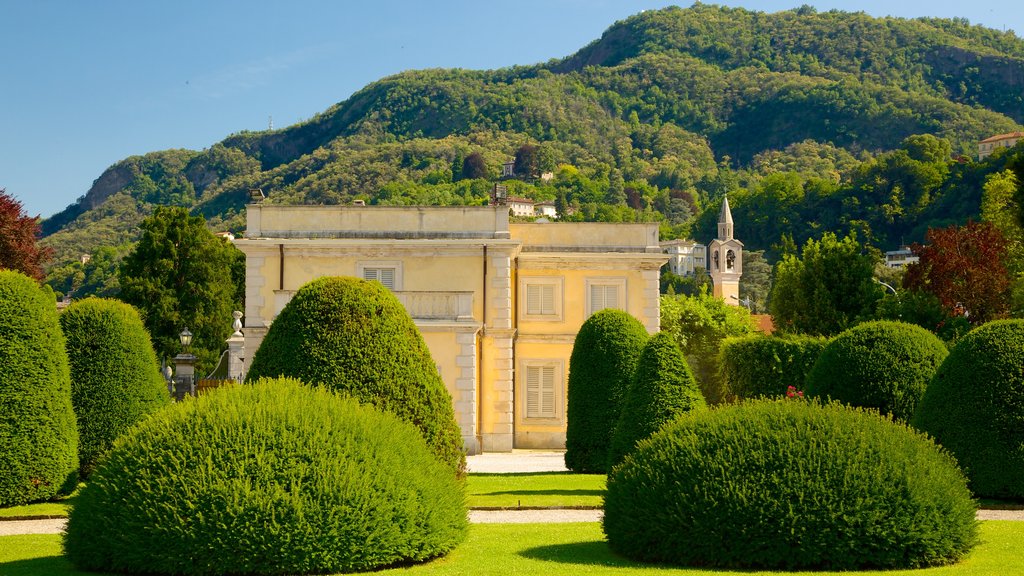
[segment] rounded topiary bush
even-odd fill
[[[33,280],[18,272],[0,270],[0,506],[15,505],[42,500],[73,490],[78,470],[78,434],[72,406],[68,362],[53,294],[45,291]]]
[[[986,324],[970,332],[956,344],[934,377],[919,405],[912,422],[915,427],[931,435],[955,456],[967,474],[971,488],[977,496],[999,498],[1024,499],[1024,320],[1002,320]]]
[[[306,386],[293,379],[278,379],[222,389],[160,411],[117,441],[80,493],[69,517],[64,544],[66,556],[80,569],[134,573],[185,574],[303,574],[369,570],[401,563],[422,561],[449,552],[465,537],[467,522],[462,484],[431,452],[416,429],[394,416],[323,389]]]
[[[80,475],[84,478],[90,474],[100,456],[108,450],[115,439],[143,418],[170,403],[170,397],[148,334],[137,312],[132,306],[116,300],[88,298],[71,304],[60,316],[60,324],[65,336],[71,375],[71,397],[78,423]]]
[[[799,390],[804,390],[806,378],[827,343],[823,338],[811,336],[797,336],[777,337],[760,334],[751,336],[727,339],[722,344],[720,352],[720,374],[724,387],[731,394],[741,398],[780,397],[785,393],[790,385]]]
[[[895,321],[877,321],[861,324],[838,335],[824,348],[806,380],[807,390],[810,395],[837,400],[850,405],[877,409],[884,414],[892,414],[894,418],[905,421],[910,419],[926,387],[948,353],[945,344],[931,332],[918,326]]]
[[[685,565],[788,570],[820,569],[837,570],[905,568],[947,564],[962,558],[977,541],[975,507],[963,477],[952,458],[923,435],[876,413],[835,403],[826,405],[800,400],[756,401],[685,415],[642,442],[609,476],[603,525],[612,550],[637,560]]]
[[[379,283],[348,277],[322,277],[301,287],[275,320],[255,355],[247,376],[249,381],[264,377],[289,376],[313,384],[320,384],[392,413],[419,428],[428,444],[441,460],[460,473],[465,467],[463,444],[452,401],[420,332],[398,299]]]
[[[650,338],[642,351],[636,371],[622,408],[609,453],[609,470],[620,462],[628,453],[632,452],[638,442],[654,433],[664,425],[685,412],[707,408],[699,386],[673,336],[666,332],[659,332]]]
[[[608,464],[609,450],[621,408],[642,350],[648,338],[647,331],[639,321],[627,312],[615,309],[604,309],[597,312],[585,321],[578,332],[570,358],[567,397],[567,419],[565,465],[569,470],[580,473],[606,473]]]

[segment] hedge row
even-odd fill
[[[725,388],[730,394],[742,399],[748,398],[777,397],[785,394],[789,386],[802,391],[805,387],[806,377],[827,343],[827,339],[810,336],[793,336],[781,337],[762,335],[752,335],[747,337],[727,339],[723,342],[720,353],[720,374]]]

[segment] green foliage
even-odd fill
[[[96,571],[173,574],[309,574],[362,571],[434,558],[451,550],[465,537],[467,526],[463,486],[435,459],[414,428],[392,416],[321,389],[313,389],[291,379],[263,380],[252,386],[234,386],[173,406],[150,418],[117,444],[81,491],[69,517],[64,546],[66,556],[79,568]]]
[[[248,189],[263,188],[271,202],[285,204],[345,204],[357,199],[381,205],[459,205],[484,203],[496,177],[493,168],[517,156],[516,195],[556,203],[561,217],[574,221],[661,221],[666,236],[690,235],[705,242],[714,234],[718,199],[729,192],[740,235],[748,250],[769,249],[786,233],[801,244],[828,231],[841,236],[856,230],[862,240],[882,248],[922,239],[926,230],[977,217],[985,177],[1009,167],[998,155],[981,163],[951,161],[950,154],[974,156],[978,139],[1018,129],[1024,119],[1023,42],[1015,36],[947,20],[874,19],[862,13],[765,13],[697,4],[691,8],[648,11],[610,26],[602,38],[562,61],[490,71],[420,69],[382,78],[308,121],[281,130],[239,133],[201,152],[171,150],[128,158],[106,170],[82,201],[43,223],[46,246],[55,248],[56,266],[64,267],[84,252],[137,240],[136,223],[158,203],[187,206],[216,226],[241,230]],[[550,183],[532,179],[545,172],[556,172]]]
[[[0,271],[0,507],[48,499],[58,494],[67,494],[75,487],[78,465],[78,437],[72,405],[68,360],[52,293],[21,273],[12,271]]]
[[[730,396],[720,380],[718,358],[721,344],[726,338],[752,334],[755,327],[748,310],[744,307],[728,305],[721,299],[704,293],[696,296],[661,296],[661,330],[672,335],[684,355],[699,384],[703,396],[708,404],[714,405],[728,400]]]
[[[849,570],[911,568],[955,563],[977,543],[975,508],[964,478],[952,458],[924,436],[874,413],[835,404],[823,405],[802,400],[755,401],[692,414],[674,421],[643,443],[609,476],[603,528],[613,551],[636,560],[694,566],[778,570]]]
[[[722,343],[719,361],[723,386],[730,394],[739,398],[779,397],[787,392],[790,386],[800,391],[804,391],[806,378],[828,341],[820,337],[794,335],[782,337],[759,335],[727,339]]]
[[[570,359],[567,396],[567,419],[565,464],[569,470],[579,473],[606,473],[608,464],[609,452],[615,428],[636,367],[648,336],[647,331],[637,319],[625,311],[613,309],[603,309],[594,314],[584,322],[577,334]]]
[[[230,332],[231,314],[240,304],[238,297],[241,291],[237,285],[238,275],[233,273],[233,267],[244,255],[226,241],[213,235],[206,227],[202,217],[190,216],[186,209],[174,207],[160,207],[140,225],[142,237],[132,252],[123,259],[119,273],[120,299],[136,307],[140,312],[159,358],[170,358],[182,351],[178,336],[187,327],[194,335],[191,351],[197,358],[197,375],[203,375],[212,370]]]
[[[776,265],[769,307],[776,327],[782,331],[818,335],[831,335],[842,331],[873,315],[877,301],[882,295],[882,288],[872,281],[875,257],[865,253],[855,234],[851,234],[840,240],[833,233],[825,233],[820,241],[808,240],[804,246],[800,257],[790,254],[785,255]]]
[[[956,314],[942,305],[941,301],[933,294],[918,290],[902,290],[896,295],[887,292],[885,296],[879,300],[876,315],[877,319],[900,321],[920,326],[934,333],[948,345],[955,342],[972,328],[969,321],[960,314]]]
[[[681,414],[706,408],[706,404],[698,386],[674,337],[666,332],[659,332],[650,338],[644,347],[620,413],[609,451],[608,471],[618,464],[635,449],[638,442],[648,437]]]
[[[65,337],[71,376],[71,396],[79,429],[79,473],[82,478],[89,476],[100,458],[113,444],[116,439],[141,420],[170,403],[170,397],[147,332],[136,310],[121,301],[89,298],[73,303],[60,316],[60,324]]]
[[[1024,499],[1024,374],[1024,320],[1003,320],[992,322],[971,331],[956,344],[936,374],[920,402],[912,422],[915,427],[931,435],[955,456],[966,473],[972,490],[978,497]]]
[[[289,376],[313,384],[325,386],[391,413],[416,426],[438,458],[455,472],[461,473],[465,465],[463,446],[450,395],[439,375],[421,334],[397,298],[379,283],[346,277],[324,277],[305,284],[278,315],[253,358],[246,379],[251,382],[262,377]]]
[[[916,325],[890,321],[875,321],[859,325],[838,335],[825,346],[807,377],[807,394],[836,400],[850,405],[876,409],[900,421],[909,421],[928,384],[948,353],[945,344],[934,334]]]

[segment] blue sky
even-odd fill
[[[108,166],[126,157],[169,148],[203,149],[240,130],[266,130],[272,116],[275,129],[309,118],[378,78],[409,69],[448,67],[488,69],[565,57],[598,37],[611,23],[646,9],[691,2],[603,0],[375,0],[371,2],[313,0],[263,1],[177,0],[173,2],[102,0],[0,0],[0,186],[23,203],[29,215],[51,216],[76,200]],[[972,2],[904,0],[846,2],[805,0],[724,0],[716,3],[770,12],[809,4],[821,10],[863,11],[872,15],[966,17],[973,23],[1024,34],[1024,10],[1017,0],[979,0]]]

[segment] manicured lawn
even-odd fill
[[[37,517],[66,517],[77,493],[77,491],[65,499],[57,501],[7,507],[0,507],[0,518]],[[79,488],[83,485],[79,484]]]
[[[546,473],[483,474],[469,474],[467,478],[468,505],[473,508],[500,507],[507,508],[526,507],[602,507],[606,476],[598,474],[578,474],[550,472]]]
[[[635,563],[616,556],[608,550],[599,525],[595,523],[565,524],[473,525],[466,542],[446,557],[424,565],[384,571],[375,574],[448,575],[475,576],[516,574],[526,576],[555,574],[566,575],[595,575],[612,574],[638,576],[663,576],[677,574],[715,574],[719,576],[751,576],[792,573],[721,571],[694,569],[672,569]],[[1019,543],[1024,541],[1024,522],[1003,522],[987,521],[981,525],[982,544],[963,562],[956,566],[919,570],[863,573],[872,575],[903,576],[1001,576],[1024,573],[1024,557],[1019,552]],[[56,535],[0,536],[0,574],[7,576],[57,576],[94,574],[74,570],[61,556],[60,536]],[[816,576],[851,573],[800,572],[800,576]]]

